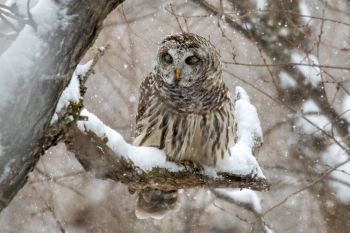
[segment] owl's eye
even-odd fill
[[[185,59],[186,64],[190,65],[194,65],[198,63],[200,60],[197,56],[190,56]]]
[[[163,56],[163,59],[166,63],[171,64],[173,62],[173,58],[172,57],[169,53],[165,53]]]

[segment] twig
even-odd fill
[[[26,8],[27,12],[27,15],[29,24],[34,28],[35,31],[37,29],[37,25],[35,21],[33,19],[32,15],[30,11],[30,4],[31,0],[27,0],[27,10]]]
[[[262,216],[263,216],[269,213],[273,210],[279,207],[285,203],[288,199],[300,193],[305,190],[309,189],[310,188],[316,184],[324,180],[329,174],[337,169],[350,161],[350,158],[338,164],[332,168],[328,170],[320,177],[314,181],[302,188],[290,194],[281,201],[270,208],[263,213]]]
[[[292,112],[298,114],[298,111],[293,108],[282,101],[271,96],[271,95],[252,84],[243,79],[238,76],[227,70],[223,70],[227,73],[233,77],[234,77],[247,84],[257,90],[261,93],[266,96],[273,101],[280,104],[285,107]],[[350,154],[350,149],[349,149],[344,146],[332,135],[317,125],[306,117],[302,115],[301,116],[302,118],[314,127],[319,130],[325,135],[332,140],[341,148],[345,151]]]
[[[325,15],[325,11],[327,3],[328,2],[325,2],[324,7],[322,13],[322,18],[320,28],[320,32],[318,36],[317,47],[317,56],[319,59],[319,53],[321,40],[323,32],[324,25],[325,19],[324,21]]]
[[[274,67],[295,66],[305,66],[312,67],[325,68],[343,70],[350,70],[350,67],[341,66],[325,65],[310,64],[298,63],[292,63],[294,62],[286,63],[282,63],[264,64],[260,64],[242,63],[238,62],[222,61],[225,64],[236,65],[252,67],[266,67],[266,66],[270,67]]]
[[[1,19],[5,22],[15,31],[17,32],[15,33],[19,33],[20,29],[19,29],[8,20],[7,21],[6,17],[4,17],[0,12],[0,19]]]
[[[309,18],[314,19],[320,20],[328,22],[337,23],[335,24],[340,24],[348,26],[350,26],[350,23],[345,22],[327,18],[314,16],[308,15],[304,15],[297,12],[296,12],[289,10],[272,10],[269,9],[265,10],[258,10],[254,12],[256,12],[278,12],[290,14],[301,17]],[[327,7],[327,4],[325,4],[325,7]],[[253,12],[255,11],[251,11]]]
[[[174,16],[179,27],[182,33],[184,33],[185,32],[181,25],[179,18],[179,17],[176,16],[174,12],[175,12],[173,8],[173,6],[170,2],[170,7],[172,15]]]

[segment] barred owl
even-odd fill
[[[233,146],[235,139],[235,130],[234,107],[228,89],[223,80],[219,53],[209,41],[198,35],[190,33],[184,33],[168,36],[162,41],[157,56],[157,62],[154,70],[145,78],[140,87],[140,96],[136,121],[136,136],[133,144],[140,146],[153,146],[163,150],[169,160],[180,162],[189,161],[200,166],[215,166],[216,162],[229,154],[229,148]],[[177,191],[166,191],[151,189],[142,191],[139,195],[136,213],[139,217],[160,217],[170,210],[176,207]]]

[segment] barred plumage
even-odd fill
[[[228,89],[223,81],[221,65],[218,52],[211,43],[202,37],[189,33],[183,33],[170,36],[164,39],[158,53],[158,62],[153,72],[145,78],[140,87],[140,97],[138,109],[136,137],[134,143],[135,145],[154,146],[164,150],[169,160],[180,161],[190,161],[199,165],[214,166],[218,160],[229,154],[229,148],[234,145],[235,135],[234,107]],[[156,208],[151,207],[152,211],[157,214]],[[144,192],[139,198],[147,196]],[[145,203],[143,198],[138,204]],[[148,194],[155,191],[149,190]],[[157,196],[160,193],[158,189]]]
[[[141,90],[147,88],[148,95],[141,96],[140,103],[144,102],[144,105],[139,105],[139,110],[137,118],[137,127],[136,138],[133,144],[148,146],[154,146],[164,150],[169,159],[177,161],[182,160],[188,160],[202,165],[213,166],[218,159],[222,159],[224,155],[234,143],[235,129],[233,114],[233,106],[227,90],[221,103],[214,108],[211,105],[211,110],[207,111],[191,112],[179,111],[163,102],[157,95],[154,85],[147,85],[154,82],[153,73],[145,79],[141,86]]]

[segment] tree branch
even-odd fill
[[[128,185],[130,191],[134,192],[148,188],[155,188],[165,190],[173,190],[185,188],[203,187],[210,188],[247,188],[259,191],[264,191],[269,190],[270,185],[265,178],[254,177],[252,174],[244,175],[236,175],[223,172],[219,173],[216,179],[199,171],[192,167],[183,168],[183,170],[174,172],[165,168],[155,167],[148,171],[145,171],[136,166],[131,160],[126,159],[122,156],[115,153],[106,145],[107,138],[100,138],[94,133],[90,131],[86,134],[74,126],[69,132],[69,136],[66,142],[67,148],[75,154],[77,158],[85,169],[92,172],[98,178],[104,179],[108,178]]]

